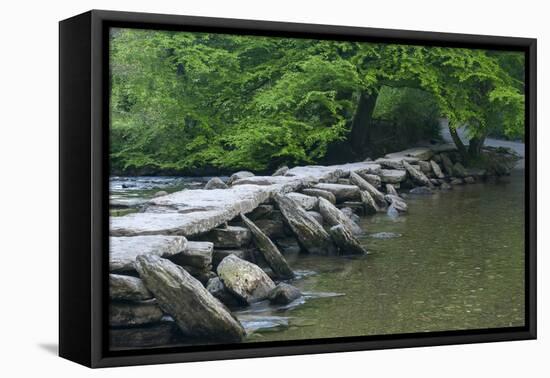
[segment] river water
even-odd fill
[[[237,313],[248,329],[265,328],[248,337],[250,342],[355,336],[519,326],[524,325],[524,172],[517,169],[508,177],[471,185],[455,186],[453,190],[428,196],[408,196],[409,213],[394,220],[383,213],[361,219],[361,226],[366,232],[361,241],[369,251],[369,256],[357,258],[286,255],[293,269],[303,274],[291,283],[309,295],[288,308],[273,308],[261,303]],[[139,202],[151,197],[158,190],[171,191],[201,187],[208,178],[196,179],[139,177],[139,178],[111,178],[111,200],[116,203]],[[309,298],[310,294],[317,297],[321,294],[322,298]],[[341,294],[335,297],[326,293]]]

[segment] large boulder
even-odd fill
[[[445,177],[440,167],[434,160],[430,160],[430,164],[433,172],[435,176],[439,179],[444,179]]]
[[[334,194],[328,191],[324,190],[311,188],[307,188],[302,190],[302,193],[309,196],[316,197],[320,197],[324,198],[330,202],[334,204],[336,204],[336,198]]]
[[[177,254],[185,250],[187,243],[187,238],[180,236],[150,235],[144,236],[122,237],[111,237],[109,240],[109,268],[111,272],[116,271],[133,271],[136,259],[141,255],[156,255],[164,257]]]
[[[252,172],[246,171],[240,171],[231,175],[227,182],[227,185],[232,185],[235,181],[246,178],[255,176]]]
[[[366,250],[353,235],[343,225],[339,224],[330,228],[330,233],[335,243],[339,248],[340,254],[344,255],[349,254],[358,255],[362,255],[367,254]]]
[[[328,225],[333,226],[341,224],[352,234],[360,234],[364,231],[354,222],[337,208],[328,201],[320,197],[319,202],[319,211]]]
[[[209,242],[192,241],[188,241],[186,248],[182,252],[177,254],[170,257],[170,260],[180,265],[184,265],[202,269],[209,267],[212,263],[213,247],[213,243]]]
[[[401,213],[407,212],[408,210],[408,206],[404,200],[401,197],[389,194],[388,193],[385,197],[386,201],[389,203],[392,208]]]
[[[400,196],[399,195],[396,189],[395,189],[394,185],[388,183],[387,185],[386,183],[386,193],[391,195],[398,196]]]
[[[407,176],[407,172],[405,170],[397,169],[382,169],[380,172],[380,177],[382,182],[385,183],[397,184],[401,182],[406,180]]]
[[[360,176],[376,188],[380,188],[381,186],[381,179],[379,175],[371,174],[360,174]]]
[[[256,265],[244,260],[240,259],[234,255],[229,255],[221,261],[217,268],[218,275],[227,289],[239,298],[249,304],[260,301],[267,298],[270,292],[275,288],[275,284],[267,274],[260,268]]]
[[[207,241],[212,242],[216,248],[237,248],[248,245],[251,240],[251,234],[249,230],[245,227],[233,226],[226,226],[213,229],[207,233],[201,236],[201,239]]]
[[[299,289],[289,284],[285,283],[279,283],[270,293],[268,297],[270,303],[275,304],[283,305],[288,304],[301,297],[302,295]]]
[[[137,257],[136,268],[145,285],[154,295],[160,307],[174,319],[184,334],[189,336],[196,337],[206,340],[215,340],[221,342],[238,342],[244,338],[245,332],[243,328],[222,303],[210,294],[199,281],[194,278],[182,268],[168,260],[155,256],[148,255]]]
[[[328,255],[334,255],[336,251],[335,247],[329,235],[317,221],[305,210],[296,204],[291,198],[277,194],[273,197],[280,209],[287,223],[303,248],[308,252],[313,254]]]
[[[314,189],[319,189],[330,192],[336,197],[336,202],[355,201],[360,200],[360,190],[357,186],[353,185],[348,185],[325,183],[320,183],[313,186]]]
[[[144,324],[159,322],[164,315],[160,307],[158,306],[156,301],[153,298],[152,300],[137,302],[111,302],[109,309],[109,324],[111,327],[143,325]]]
[[[109,288],[110,298],[116,300],[139,301],[147,300],[152,298],[152,295],[139,278],[131,276],[114,274],[109,274]]]
[[[365,180],[357,174],[351,171],[350,176],[351,182],[358,187],[363,191],[367,191],[374,199],[376,201],[381,204],[384,202],[384,195],[377,189],[371,184]]]
[[[403,162],[404,166],[406,170],[409,174],[414,182],[420,185],[425,186],[432,187],[433,185],[429,179],[423,172],[406,162]]]
[[[318,197],[306,195],[300,193],[292,192],[285,195],[289,197],[297,203],[303,208],[306,210],[312,210],[318,207]]]
[[[226,189],[229,187],[218,177],[213,177],[207,182],[204,188],[204,189],[208,190],[215,189]]]
[[[267,236],[251,221],[243,214],[240,215],[245,225],[250,229],[254,243],[259,251],[262,255],[277,278],[284,279],[289,279],[294,277],[294,273],[283,256],[275,245],[268,236]]]

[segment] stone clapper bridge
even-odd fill
[[[387,155],[377,160],[329,166],[305,166],[279,169],[273,176],[255,176],[249,172],[237,172],[226,183],[216,178],[207,184],[207,189],[184,190],[151,199],[140,212],[110,219],[110,336],[112,349],[200,343],[238,342],[266,324],[241,309],[269,301],[274,306],[289,306],[311,296],[284,282],[296,276],[283,255],[290,250],[321,255],[365,255],[367,250],[355,237],[362,232],[356,222],[357,216],[386,211],[390,217],[407,211],[407,205],[396,189],[416,187],[410,193],[429,194],[436,188],[449,189],[454,185],[475,182],[484,172],[469,172],[458,162],[452,163],[454,147],[446,145],[411,149]],[[270,325],[285,325],[283,318],[274,317],[266,322]]]

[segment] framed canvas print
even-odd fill
[[[536,41],[532,39],[101,11],[92,11],[60,22],[60,356],[91,367],[144,364],[527,339],[536,338],[535,173]]]

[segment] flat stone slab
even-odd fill
[[[247,213],[253,210],[259,205],[269,199],[272,191],[278,191],[278,187],[265,187],[253,185],[239,185],[229,189],[197,190],[185,190],[153,199],[149,203],[155,208],[155,212],[147,212],[128,214],[132,216],[112,217],[110,221],[110,232],[112,236],[154,235],[158,234],[191,236],[206,232],[236,217],[241,213]],[[171,212],[163,213],[159,212],[159,207],[164,207]]]
[[[187,240],[185,237],[177,236],[154,235],[150,236],[120,237],[110,237],[109,242],[109,256],[110,260],[109,265],[110,271],[130,271],[135,270],[135,263],[138,256],[145,255],[155,255],[163,257],[171,256],[179,253],[185,250],[187,245]]]

